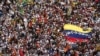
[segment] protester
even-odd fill
[[[100,38],[100,28],[99,30],[100,24],[100,15],[99,8],[100,0],[63,0],[0,0],[0,48],[1,50],[0,54],[1,56],[4,54],[8,54],[12,56],[40,56],[38,55],[43,56],[93,56],[95,55],[100,56],[99,52],[100,50],[98,50],[100,47],[100,45],[97,49],[97,45],[99,44]],[[92,39],[91,37],[90,42],[86,43],[77,43],[73,45],[67,43],[67,39],[66,41],[63,34],[63,25],[67,23],[69,23],[74,24],[81,27],[88,28],[86,27],[91,27],[93,30],[92,35]]]

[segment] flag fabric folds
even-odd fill
[[[69,36],[77,38],[81,38],[86,39],[91,38],[91,33],[82,33],[74,31],[69,30],[65,30],[67,31],[64,31],[64,34],[67,36]]]
[[[63,32],[65,36],[65,39],[69,42],[75,42],[73,43],[78,42],[89,42],[90,37],[91,39],[91,32],[92,34],[91,30],[92,32],[92,28],[87,28],[87,30],[82,30],[84,29],[80,27],[75,25],[69,24],[65,24],[64,27],[64,32]]]
[[[81,42],[89,42],[89,39],[85,39],[72,37],[66,36],[65,35],[65,39],[68,40],[66,41],[71,43],[72,41],[72,43]]]
[[[65,24],[63,28],[65,29],[63,30],[70,30],[83,33],[90,33],[92,29],[93,28],[87,28],[87,30],[85,30],[82,28],[78,26],[70,24]]]

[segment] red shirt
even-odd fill
[[[19,51],[20,56],[24,56],[23,50],[20,48]]]

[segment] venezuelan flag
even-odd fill
[[[84,31],[83,28],[80,27],[75,25],[69,24],[65,24],[64,27],[64,34],[67,41],[74,42],[82,42],[87,41],[85,42],[89,41],[89,38],[91,38],[91,33],[92,29],[90,28],[88,28],[88,29]]]

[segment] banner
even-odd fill
[[[92,29],[91,28],[87,28],[87,30],[82,30],[84,29],[80,27],[75,25],[69,24],[65,24],[64,26],[64,30],[63,34],[64,34],[67,41],[70,42],[76,43],[77,42],[88,42],[91,37],[92,33]]]

